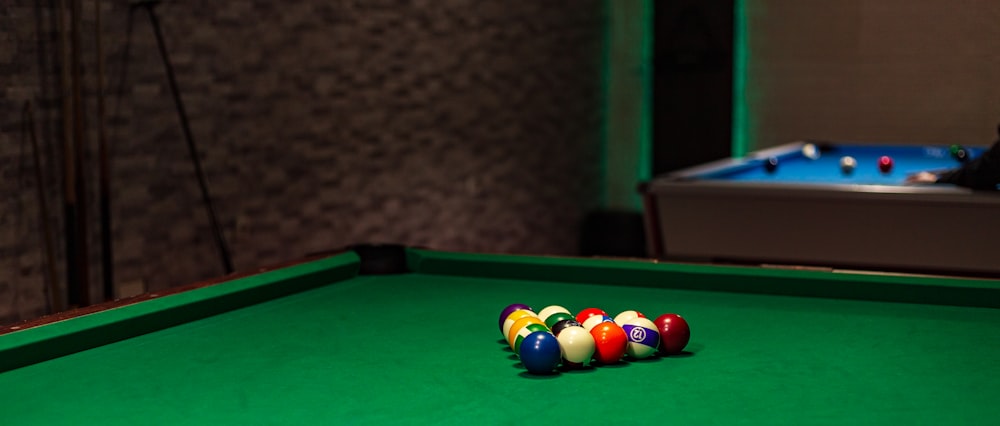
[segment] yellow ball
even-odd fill
[[[529,316],[538,317],[535,313],[529,310],[525,310],[516,310],[509,314],[505,320],[502,331],[502,335],[507,338],[510,329],[514,322],[521,318]]]
[[[533,316],[525,316],[515,321],[512,325],[508,332],[507,341],[513,350],[515,347],[515,341],[520,331],[526,326],[530,324],[540,324],[545,327],[545,323],[538,318]]]

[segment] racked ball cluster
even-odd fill
[[[506,341],[528,372],[535,374],[549,374],[561,366],[567,369],[587,367],[594,361],[604,365],[617,363],[627,356],[631,359],[642,359],[655,355],[658,349],[661,356],[680,354],[690,339],[690,330],[688,324],[680,315],[669,313],[650,320],[641,313],[633,310],[623,311],[613,318],[603,310],[596,308],[586,308],[574,315],[566,308],[556,305],[548,306],[537,312],[525,304],[511,304],[502,311],[499,320],[499,326]]]

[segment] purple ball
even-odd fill
[[[523,304],[511,304],[504,309],[501,313],[499,319],[499,329],[503,332],[503,325],[505,320],[510,314],[516,310],[523,309],[530,310],[534,311],[527,305]]]

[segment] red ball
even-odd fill
[[[888,173],[892,170],[893,164],[893,160],[888,156],[881,156],[878,161],[878,166],[880,171],[884,173]]]
[[[598,315],[602,316],[606,316],[607,314],[606,312],[600,309],[596,308],[586,308],[581,311],[576,315],[575,319],[582,325],[586,320],[592,316]]]
[[[624,356],[628,341],[627,335],[622,328],[613,322],[602,322],[589,331],[595,340],[595,351],[594,358],[601,363],[606,364],[612,364],[616,363]]]
[[[668,313],[658,317],[654,322],[660,334],[660,352],[665,355],[673,355],[681,353],[690,340],[690,329],[688,324],[684,318],[677,314]]]

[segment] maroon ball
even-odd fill
[[[681,353],[688,343],[690,339],[690,329],[688,324],[684,318],[677,314],[668,313],[658,317],[654,322],[660,334],[660,352],[664,355],[673,355]]]

